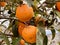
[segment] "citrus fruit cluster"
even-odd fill
[[[20,40],[20,44],[22,45],[24,45],[25,41],[29,43],[35,43],[36,41],[36,35],[37,27],[31,25],[27,25],[23,23],[20,22],[18,27],[18,31],[19,35],[25,40]],[[29,20],[32,18],[34,14],[33,8],[28,6],[27,4],[23,4],[19,5],[16,9],[16,16],[18,19],[19,20],[23,22],[31,21]],[[23,43],[24,44],[22,44],[22,43]]]
[[[26,42],[31,43],[35,43],[36,41],[36,37],[37,27],[30,25],[28,26],[24,24],[20,23],[19,27],[18,28],[18,32],[21,37],[22,35],[22,37]],[[22,27],[21,28],[21,26],[22,26]]]

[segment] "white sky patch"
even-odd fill
[[[41,0],[41,2],[40,0],[41,4],[46,0]]]

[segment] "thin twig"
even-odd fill
[[[15,20],[25,24],[25,23],[21,21],[14,17],[0,17],[0,19],[4,19]]]
[[[0,45],[1,45],[4,40],[2,40],[1,42],[0,40]]]
[[[5,34],[3,35],[14,37],[12,34]],[[0,34],[1,36],[1,32]]]

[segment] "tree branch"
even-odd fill
[[[14,37],[12,34],[5,34],[3,35]],[[1,32],[0,34],[1,36]]]
[[[4,19],[15,20],[25,24],[25,23],[19,20],[15,17],[0,17],[0,19]]]

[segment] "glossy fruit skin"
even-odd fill
[[[27,26],[27,27],[23,29],[22,34],[23,39],[27,42],[30,43],[35,43],[36,41],[36,34],[37,28],[34,26],[31,25]]]
[[[21,5],[19,5],[16,10],[16,16],[20,21],[25,22],[30,20],[33,16],[34,15],[33,8],[28,6],[29,5],[23,4]]]
[[[20,45],[25,45],[25,42],[22,38],[20,41]]]
[[[56,2],[56,7],[59,12],[60,10],[60,2]]]
[[[0,2],[0,6],[3,7],[7,6],[6,5],[6,2]]]
[[[26,25],[22,23],[19,23],[18,30],[19,35],[21,36],[22,34],[22,32]]]

